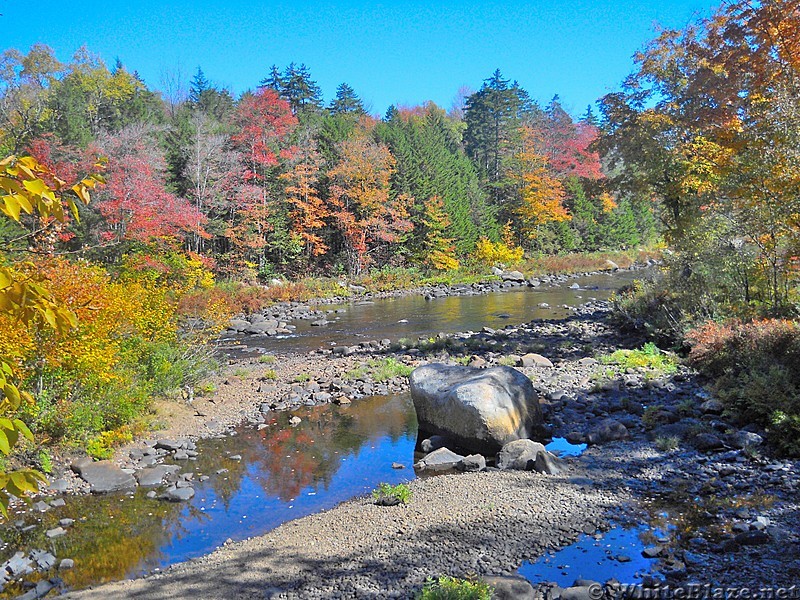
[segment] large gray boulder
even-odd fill
[[[527,438],[539,433],[542,421],[538,398],[529,379],[516,369],[504,366],[484,369],[438,364],[429,364],[415,369],[410,376],[410,389],[421,431],[443,435],[460,447],[484,454],[495,453],[510,441]]]

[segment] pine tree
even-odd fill
[[[199,65],[196,73],[190,84],[189,101],[194,104],[199,104],[202,93],[210,88],[210,83],[206,78],[203,71]]]
[[[329,110],[333,115],[344,114],[349,114],[360,115],[365,114],[365,110],[362,102],[351,86],[346,83],[342,83],[337,87],[335,99],[330,104]]]

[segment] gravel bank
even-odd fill
[[[409,506],[377,507],[369,497],[347,502],[329,511],[287,523],[264,536],[225,546],[208,556],[176,566],[159,575],[70,594],[68,598],[94,599],[123,598],[147,599],[248,598],[406,598],[429,577],[446,573],[454,575],[513,573],[524,560],[538,556],[548,549],[572,542],[581,532],[594,533],[602,524],[606,510],[625,501],[625,495],[588,483],[579,476],[552,477],[530,472],[487,472],[433,477],[411,482],[413,497]]]

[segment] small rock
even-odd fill
[[[299,425],[302,421],[299,417],[295,416],[292,416],[289,420],[289,424],[293,426],[295,426]]]
[[[463,457],[456,467],[457,470],[467,472],[476,472],[485,470],[486,466],[486,462],[485,457],[479,454],[474,454]]]
[[[392,469],[401,470],[401,469],[405,469],[405,465],[401,463],[395,462],[394,461],[391,465]]]
[[[65,558],[60,561],[58,566],[59,570],[68,570],[74,568],[74,560],[70,558]]]
[[[57,527],[46,531],[45,534],[49,539],[53,539],[64,535],[67,533],[66,530],[61,527]]]
[[[191,487],[182,487],[180,488],[175,486],[167,489],[162,496],[162,499],[172,502],[186,501],[192,498],[195,494],[195,490]]]

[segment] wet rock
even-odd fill
[[[195,490],[191,487],[180,487],[174,486],[167,489],[161,497],[165,500],[172,502],[176,502],[187,501],[195,495]]]
[[[518,576],[489,576],[482,579],[495,590],[491,600],[534,600],[536,595],[532,585],[524,577]]]
[[[125,472],[116,465],[110,461],[99,461],[83,467],[80,473],[80,477],[89,484],[92,493],[99,494],[121,491],[129,491],[135,489],[137,484],[135,478],[130,474]]]
[[[440,448],[428,454],[413,466],[418,470],[441,471],[454,469],[464,457],[453,452],[446,448]]]
[[[401,469],[405,469],[405,465],[401,463],[395,462],[394,461],[391,465],[392,469],[401,470]]]
[[[529,379],[515,369],[503,366],[484,369],[439,364],[435,363],[416,368],[409,377],[411,393],[421,430],[443,435],[454,441],[458,446],[479,452],[495,452],[508,442],[522,438],[528,438],[541,430],[542,418],[538,398]]]
[[[153,467],[142,469],[136,472],[134,475],[141,487],[154,487],[160,485],[167,476],[180,470],[180,467],[176,465],[161,465]]]
[[[485,470],[486,466],[486,458],[479,454],[472,454],[464,457],[456,466],[457,470],[467,472],[476,472]]]

